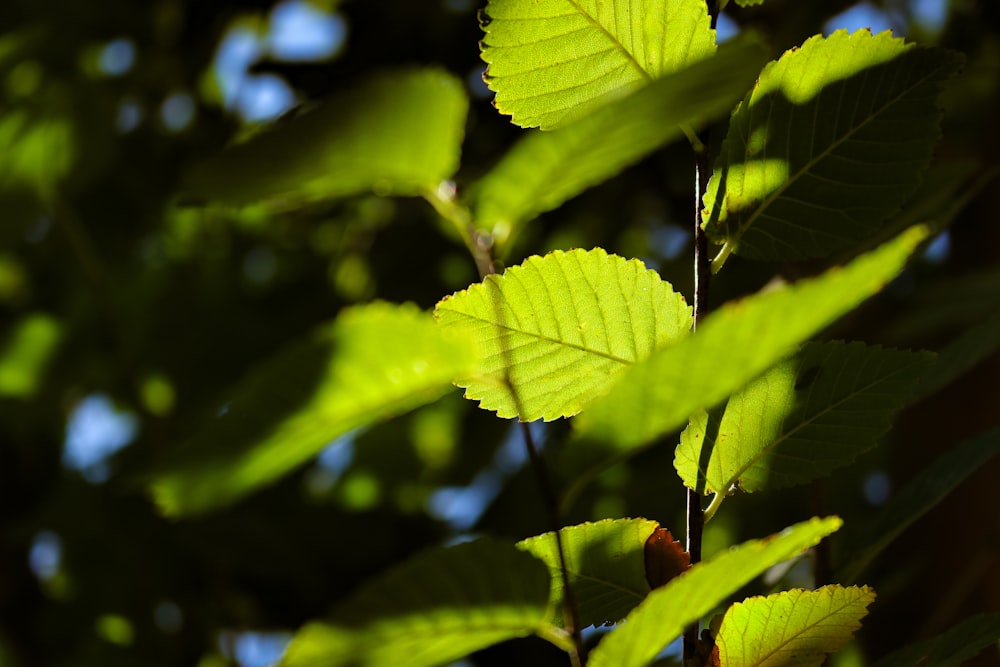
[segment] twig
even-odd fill
[[[570,653],[570,658],[574,667],[583,667],[586,663],[586,653],[579,625],[575,601],[570,583],[565,553],[560,531],[561,525],[558,498],[545,464],[534,442],[529,423],[521,421],[521,428],[529,458],[536,475],[541,493],[549,514],[550,529],[554,532],[560,564],[560,569],[564,592],[563,596],[566,621],[569,625],[568,629],[573,639],[575,651]]]
[[[693,330],[697,329],[700,320],[707,315],[710,281],[712,275],[707,236],[701,225],[701,211],[703,199],[711,172],[711,143],[703,132],[695,146],[694,256],[694,281]],[[686,501],[686,548],[690,555],[691,566],[700,563],[702,556],[702,540],[705,520],[702,504],[702,497],[698,490],[688,488]],[[685,666],[695,659],[699,634],[699,625],[697,621],[685,629],[683,641],[683,659]],[[719,0],[706,0],[712,30],[716,28],[719,11]]]
[[[574,648],[569,654],[573,667],[586,667],[586,653],[580,629],[575,601],[570,583],[564,547],[560,531],[562,524],[560,517],[560,504],[545,463],[537,449],[528,423],[521,422],[522,433],[530,462],[535,471],[538,483],[549,518],[550,529],[555,537],[564,592],[564,604],[565,618]],[[443,187],[424,193],[425,198],[443,217],[454,225],[470,252],[482,279],[497,272],[493,253],[493,240],[491,236],[480,231],[474,226],[469,210],[454,200],[454,193]],[[511,386],[511,394],[518,401],[516,394]]]

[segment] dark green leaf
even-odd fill
[[[501,641],[532,634],[543,625],[549,596],[549,571],[541,561],[508,543],[483,539],[453,547],[430,551],[416,557],[360,588],[353,596],[339,605],[328,621],[311,623],[300,630],[293,640],[281,665],[288,667],[382,667],[393,664],[420,667],[444,664]]]
[[[730,398],[725,408],[699,412],[682,435],[674,465],[687,486],[711,493],[728,493],[735,485],[747,492],[804,483],[828,474],[834,469],[847,464],[876,444],[876,440],[889,429],[893,415],[903,406],[920,375],[934,362],[934,355],[869,347],[861,343],[807,344],[798,355],[776,365]]]
[[[799,259],[828,255],[866,238],[916,190],[938,137],[940,114],[936,100],[943,82],[954,74],[963,60],[958,54],[910,45],[886,32],[873,37],[867,30],[849,34],[841,29],[827,38],[815,37],[764,69],[755,88],[734,112],[727,138],[704,200],[704,224],[713,241],[724,245],[719,261],[731,252],[753,259]]]
[[[926,641],[904,647],[878,661],[873,667],[958,667],[981,652],[987,646],[995,646],[1000,639],[1000,614],[983,614],[971,617],[937,637]]]
[[[943,499],[953,489],[982,465],[1000,452],[1000,429],[993,429],[961,444],[939,458],[917,477],[912,480],[884,506],[875,519],[856,535],[850,537],[851,552],[855,556],[835,574],[835,580],[849,583],[856,581],[859,575],[876,556],[908,527]]]
[[[656,522],[643,519],[603,520],[565,528],[560,531],[578,621],[582,627],[619,621],[649,593],[644,563],[644,548],[646,541],[658,526]],[[519,542],[518,546],[544,561],[549,566],[552,579],[552,589],[548,622],[561,627],[565,625],[563,587],[559,557],[554,533],[547,533]]]

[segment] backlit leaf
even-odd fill
[[[282,207],[372,191],[384,195],[418,195],[449,178],[457,168],[468,102],[460,82],[449,74],[432,68],[388,72],[368,79],[354,89],[338,95],[299,115],[280,121],[246,141],[196,166],[186,178],[186,194],[189,198],[244,203],[266,200]]]
[[[498,242],[503,242],[525,222],[612,176],[664,144],[682,136],[682,127],[701,123],[726,113],[751,84],[764,62],[764,51],[750,41],[724,45],[715,57],[694,64],[648,85],[622,99],[600,107],[584,117],[553,132],[532,131],[506,154],[499,164],[469,190],[477,225],[492,234]]]
[[[721,664],[730,667],[820,667],[827,655],[841,649],[861,626],[861,620],[867,613],[867,607],[875,600],[875,593],[868,587],[845,587],[830,585],[814,591],[792,590],[765,597],[754,597],[733,605],[726,611],[716,638]]]
[[[714,406],[781,359],[794,352],[796,346],[878,291],[901,270],[909,256],[926,235],[925,228],[916,227],[844,267],[837,267],[816,278],[725,305],[700,324],[697,334],[657,351],[650,358],[626,371],[607,395],[597,400],[575,421],[581,432],[599,437],[624,449],[641,446],[685,423],[696,411]]]
[[[155,474],[151,489],[162,510],[170,515],[195,514],[226,504],[276,479],[318,454],[331,440],[351,430],[403,412],[438,398],[447,390],[455,376],[472,369],[476,356],[471,342],[452,333],[442,332],[430,316],[411,305],[374,304],[347,309],[333,322],[317,329],[307,340],[295,344],[254,370],[239,387],[224,411],[179,448]]]
[[[477,372],[460,378],[456,384],[466,388],[466,397],[505,418],[518,417],[521,421],[551,420],[576,414],[585,402],[602,393],[624,369],[649,356],[655,349],[686,336],[691,326],[690,306],[670,286],[636,260],[626,260],[599,249],[552,252],[544,257],[537,256],[439,302],[435,311],[442,327],[465,332],[479,342],[484,353]]]
[[[564,528],[560,532],[578,619],[581,627],[619,621],[649,593],[644,564],[644,544],[657,528],[657,522],[644,519],[607,520]],[[546,533],[520,542],[516,545],[542,560],[549,566],[552,582],[548,622],[558,626],[564,626],[564,590],[559,557],[554,533]]]
[[[877,439],[889,429],[892,417],[905,403],[921,373],[934,362],[933,354],[881,349],[858,343],[807,344],[799,354],[773,367],[731,397],[725,408],[698,412],[682,435],[674,465],[687,486],[698,489],[704,481],[703,492],[726,493],[735,485],[747,492],[799,484],[821,477],[853,460],[876,444]]]
[[[483,539],[449,548],[425,552],[364,586],[337,607],[329,621],[309,623],[295,636],[281,664],[285,667],[379,667],[390,665],[422,667],[447,663],[480,649],[505,640],[530,635],[543,624],[549,595],[549,572],[542,562],[508,543]]]
[[[837,530],[842,522],[836,516],[799,523],[767,538],[746,542],[695,566],[663,587],[652,591],[640,605],[630,613],[625,622],[601,641],[590,657],[589,667],[643,667],[651,663],[665,646],[681,635],[686,626],[702,617],[768,568],[792,557],[817,543],[824,537]]]
[[[711,55],[715,49],[715,38],[703,0],[539,0],[491,0],[481,15],[485,36],[482,42],[482,58],[489,64],[485,80],[496,94],[495,104],[502,113],[511,115],[514,123],[526,127],[554,128],[579,114],[606,95],[625,92]]]
[[[843,29],[826,38],[815,36],[764,69],[756,86],[736,110],[704,200],[704,219],[710,238],[730,251],[752,259],[799,259],[826,255],[850,246],[868,236],[915,191],[938,138],[940,113],[936,99],[944,81],[953,75],[962,62],[959,54],[907,44],[888,32],[873,36],[867,30],[848,34]]]

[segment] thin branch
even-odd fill
[[[572,640],[572,650],[568,651],[573,667],[586,667],[586,652],[582,637],[574,596],[570,584],[565,551],[561,535],[560,503],[546,465],[537,448],[528,423],[521,422],[522,433],[529,459],[536,475],[549,520],[550,528],[555,537],[564,592],[564,610],[568,633]],[[496,264],[493,255],[493,240],[491,236],[478,230],[473,223],[471,215],[467,208],[455,200],[453,191],[446,187],[440,187],[436,190],[425,192],[424,197],[437,211],[444,218],[453,224],[465,243],[475,262],[481,279],[496,273]],[[511,392],[517,402],[516,394],[511,386]]]
[[[695,331],[699,323],[707,314],[712,264],[708,252],[708,239],[701,225],[701,211],[703,199],[711,172],[711,142],[706,133],[702,133],[695,146],[695,196],[693,216],[694,246],[694,284],[693,327]],[[690,555],[691,565],[699,563],[702,557],[702,541],[705,519],[701,495],[696,489],[688,489],[686,501],[686,548]],[[683,641],[683,658],[685,666],[695,659],[699,634],[699,623],[695,622],[685,630]],[[706,0],[712,30],[716,28],[719,11],[719,0]]]
[[[575,648],[575,652],[570,652],[570,658],[574,667],[583,667],[586,663],[586,653],[580,629],[574,596],[570,584],[565,552],[560,531],[561,526],[558,498],[546,465],[535,444],[529,423],[521,422],[520,424],[529,458],[536,475],[539,487],[549,514],[550,530],[554,532],[559,559],[564,593],[564,608]]]

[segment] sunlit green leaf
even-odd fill
[[[0,118],[0,192],[11,191],[28,191],[44,201],[50,201],[56,194],[56,190],[72,169],[77,157],[77,142],[76,131],[68,111],[64,114],[60,107],[69,103],[62,91],[48,91],[54,99],[44,111],[21,108],[6,111]]]
[[[466,397],[505,418],[517,417],[524,421],[551,420],[576,414],[584,403],[605,390],[614,377],[633,364],[649,356],[657,348],[688,335],[692,315],[683,297],[637,260],[627,260],[599,249],[554,252],[544,257],[537,256],[439,302],[435,312],[445,329],[462,331],[478,340],[484,353],[477,373],[458,379],[458,385],[466,388]]]
[[[1000,614],[980,614],[969,618],[935,638],[904,647],[876,662],[872,667],[959,667],[991,645],[995,647],[1000,640]]]
[[[337,607],[329,621],[307,624],[294,638],[281,665],[289,667],[381,667],[392,665],[419,667],[444,664],[501,641],[531,634],[543,624],[549,595],[549,572],[543,563],[509,543],[486,539],[423,553],[364,586]]]
[[[679,636],[687,625],[698,620],[768,568],[796,555],[838,529],[842,522],[836,516],[799,523],[771,537],[744,543],[692,568],[663,587],[655,590],[626,618],[626,622],[605,638],[592,653],[588,664],[592,667],[642,667],[651,663],[664,647]]]
[[[0,345],[0,396],[25,398],[33,395],[41,382],[62,337],[60,323],[47,314],[37,313],[25,317],[20,320]]]
[[[861,626],[861,620],[867,613],[867,607],[875,600],[875,593],[868,587],[844,587],[831,584],[814,591],[792,590],[765,597],[754,597],[733,605],[726,612],[716,638],[721,664],[733,667],[820,667],[827,655],[841,649]]]
[[[578,621],[581,627],[619,621],[649,593],[644,562],[644,544],[658,526],[657,522],[644,519],[603,520],[565,528],[560,531]],[[544,561],[549,566],[552,578],[552,589],[548,622],[563,627],[564,590],[559,557],[554,533],[547,533],[519,542],[518,546]]]
[[[624,374],[607,395],[597,400],[575,421],[582,433],[599,437],[622,448],[638,447],[683,424],[696,411],[714,406],[781,359],[794,352],[796,346],[875,293],[900,271],[910,255],[927,234],[925,229],[917,226],[876,250],[820,276],[723,306],[700,325],[697,334],[660,350]]]
[[[835,580],[850,583],[856,581],[859,574],[891,543],[908,527],[941,501],[956,487],[984,464],[1000,453],[1000,429],[993,429],[970,440],[964,442],[937,459],[899,491],[880,511],[871,522],[849,536],[851,559],[836,574]]]
[[[799,354],[774,366],[731,397],[724,410],[698,411],[681,437],[674,464],[687,486],[711,493],[727,493],[734,485],[747,492],[799,484],[815,479],[853,461],[858,455],[874,446],[877,439],[889,429],[892,417],[905,403],[921,373],[934,362],[933,354],[881,349],[858,343],[807,344]]]
[[[615,174],[620,170],[682,134],[682,127],[703,122],[727,112],[751,84],[764,62],[764,51],[752,42],[724,45],[715,56],[660,79],[624,98],[600,107],[582,118],[553,132],[534,131],[523,139],[470,191],[477,225],[493,234],[498,242],[503,242],[525,222]]]
[[[244,142],[196,166],[186,178],[186,195],[190,198],[246,203],[265,200],[286,206],[372,191],[384,195],[418,195],[450,177],[457,168],[468,102],[460,82],[450,75],[434,68],[383,73],[296,116],[281,121]]]
[[[454,377],[472,368],[476,357],[472,343],[452,332],[442,332],[429,316],[413,306],[377,303],[346,310],[332,323],[318,329],[311,337],[286,349],[253,371],[241,385],[221,414],[206,425],[167,460],[152,482],[152,491],[162,510],[171,515],[193,514],[224,505],[285,474],[320,452],[331,440],[351,430],[400,413],[436,399],[446,391]]]
[[[701,0],[520,0],[490,0],[481,16],[485,37],[482,42],[482,58],[489,64],[486,81],[496,94],[495,106],[520,126],[551,129],[583,113],[586,108],[609,93],[625,92],[711,55],[715,49],[715,31],[711,29],[706,4]]]
[[[734,112],[727,137],[704,200],[706,228],[713,241],[726,245],[726,250],[753,259],[796,259],[827,255],[867,237],[916,190],[938,137],[940,113],[936,99],[944,81],[954,74],[962,62],[959,54],[907,44],[886,32],[873,37],[867,30],[849,34],[841,29],[827,38],[815,37],[764,69],[755,88]]]

